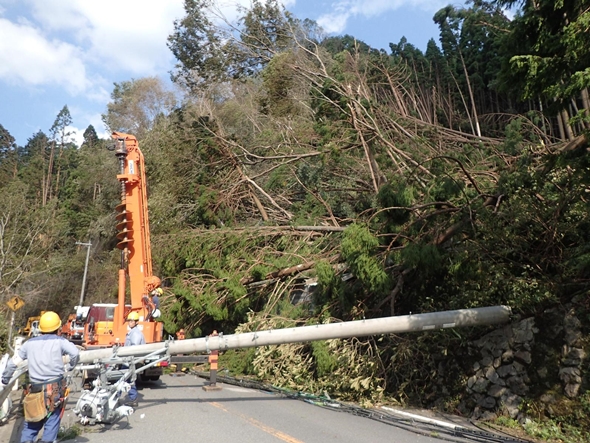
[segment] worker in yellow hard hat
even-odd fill
[[[1,381],[4,386],[9,383],[14,372],[19,364],[25,360],[28,362],[29,379],[31,383],[25,390],[26,394],[24,401],[25,422],[21,435],[21,442],[27,443],[35,441],[39,433],[43,428],[42,442],[54,442],[57,438],[67,396],[67,384],[64,375],[63,355],[69,356],[69,361],[66,370],[70,371],[75,367],[79,358],[79,349],[72,343],[57,334],[62,324],[59,314],[52,311],[46,311],[39,320],[39,328],[41,335],[31,338],[23,344],[8,363],[2,375]]]
[[[143,333],[137,326],[140,319],[139,313],[136,311],[132,311],[128,314],[127,319],[129,330],[126,336],[124,345],[127,346],[141,345],[146,343]],[[131,384],[131,387],[128,393],[129,401],[125,404],[135,408],[139,405],[137,400],[138,394],[134,379]]]
[[[161,316],[160,305],[160,296],[162,296],[164,292],[162,288],[158,287],[150,293],[151,298],[151,302],[153,306],[153,311],[151,315],[152,318],[156,319],[160,317]]]

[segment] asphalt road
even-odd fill
[[[293,399],[259,390],[218,383],[219,391],[207,391],[202,388],[208,381],[193,375],[164,375],[160,381],[139,386],[139,406],[133,415],[114,424],[81,426],[72,411],[80,391],[71,394],[62,424],[66,427],[76,426],[82,432],[74,438],[58,440],[75,443],[109,443],[119,441],[128,443],[163,442],[179,442],[302,443],[375,443],[384,442],[407,443],[439,443],[443,441],[472,442],[514,442],[510,439],[474,439],[456,432],[448,427],[422,425],[411,420],[389,420],[385,422],[349,413],[340,408],[322,407],[297,399]],[[0,428],[0,441],[4,443],[18,443],[23,419],[15,415],[9,424]]]

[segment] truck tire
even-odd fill
[[[142,374],[140,374],[139,377],[140,381],[144,382],[153,381],[157,381],[161,378],[160,377],[159,375],[154,376],[150,376]]]

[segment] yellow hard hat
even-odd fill
[[[43,333],[48,333],[56,331],[61,327],[62,323],[60,318],[58,314],[52,311],[46,311],[41,317],[39,321],[39,330]]]
[[[130,320],[139,321],[139,313],[135,311],[133,311],[129,313],[127,317],[127,320]]]

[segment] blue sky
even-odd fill
[[[73,119],[71,131],[75,133],[74,140],[80,142],[82,133],[91,123],[101,136],[107,136],[99,114],[105,112],[114,83],[149,76],[158,76],[167,81],[175,60],[166,45],[167,36],[173,31],[173,20],[184,16],[183,0],[0,0],[0,122],[22,147],[39,129],[48,133],[59,111],[67,104]],[[285,7],[301,19],[307,18],[315,20],[331,35],[349,34],[376,48],[388,50],[389,42],[398,43],[402,36],[423,51],[429,39],[434,38],[438,43],[438,30],[432,20],[433,14],[449,1],[432,0],[282,0]],[[250,4],[249,0],[218,0],[219,7],[230,19],[237,3]]]

